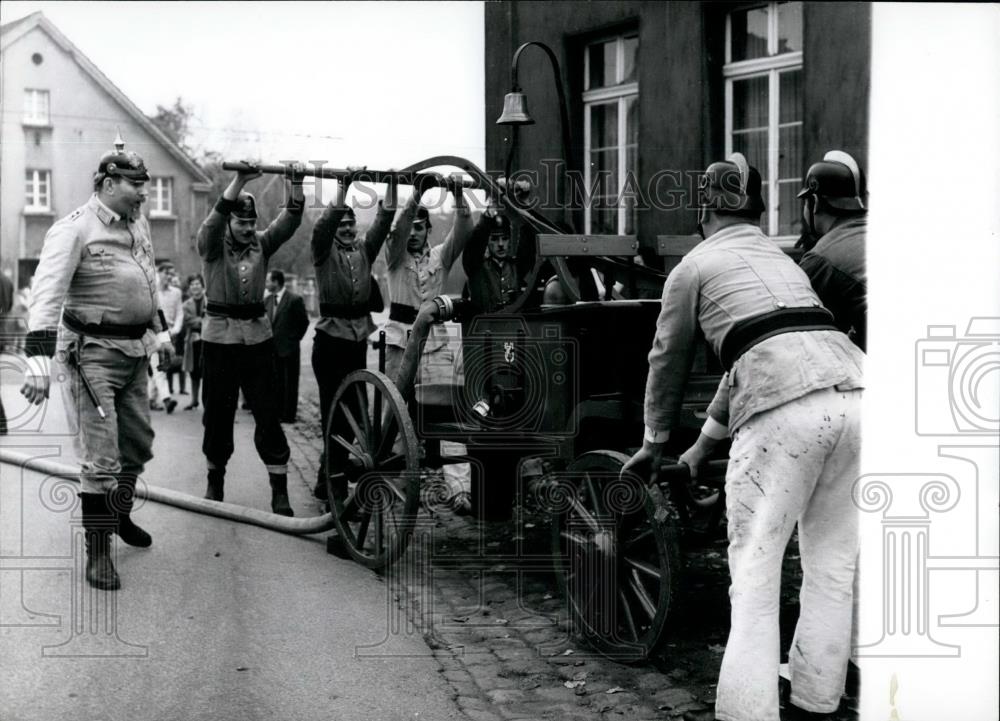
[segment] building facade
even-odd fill
[[[812,2],[624,2],[502,2],[486,4],[486,158],[489,171],[504,170],[515,139],[511,168],[537,173],[539,200],[555,208],[546,214],[558,219],[563,205],[577,232],[637,235],[644,250],[651,251],[658,235],[682,235],[696,232],[697,173],[712,161],[739,150],[762,172],[768,209],[761,226],[779,242],[790,245],[800,235],[801,202],[795,198],[807,168],[831,148],[843,149],[867,165],[871,38],[871,10],[869,4]],[[536,124],[514,128],[495,124],[502,112],[505,94],[511,90],[511,64],[516,48],[529,41],[545,42],[556,54],[567,102],[571,144],[566,175],[558,167],[563,158],[560,117],[551,64],[538,47],[527,47],[518,63],[517,79]]]
[[[54,222],[84,203],[93,190],[92,179],[100,156],[110,149],[119,129],[128,149],[141,154],[150,173],[149,198],[143,210],[149,218],[157,260],[171,260],[182,275],[200,270],[200,260],[194,247],[194,236],[205,213],[209,180],[197,165],[148,118],[40,12],[0,27],[0,102],[3,108],[0,136],[0,270],[14,279],[19,289],[28,284],[36,266],[45,234]]]

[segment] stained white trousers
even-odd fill
[[[853,586],[858,546],[858,511],[850,493],[859,473],[861,390],[841,392],[829,387],[754,416],[734,431],[726,482],[730,570],[731,630],[723,659],[716,696],[716,717],[722,721],[778,721],[779,614],[781,570],[784,551],[797,522],[803,575],[800,596],[800,613],[789,655],[793,704],[808,711],[828,713],[836,710],[843,691],[851,643]]]

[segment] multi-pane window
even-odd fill
[[[166,177],[152,177],[149,186],[149,211],[151,216],[157,216],[172,215],[172,178]]]
[[[585,232],[597,234],[630,234],[635,232],[635,210],[631,192],[621,196],[631,175],[631,188],[637,188],[638,88],[637,73],[638,33],[630,33],[592,43],[586,47],[584,62],[584,130],[585,152],[584,177],[587,194]]]
[[[797,234],[797,225],[801,216],[800,204],[794,197],[801,186],[803,106],[802,37],[802,2],[772,2],[767,4],[729,13],[727,20],[726,63],[724,67],[726,114],[726,153],[741,152],[762,174],[767,212],[762,219],[762,228],[772,236],[791,236]]]
[[[38,125],[49,125],[49,93],[47,90],[31,89],[25,89],[24,102],[23,121],[25,124]]]
[[[51,173],[47,170],[28,169],[26,173],[26,202],[25,209],[29,211],[49,211],[51,207]]]

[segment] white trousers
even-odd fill
[[[417,377],[415,382],[437,384],[462,383],[461,347],[460,327],[456,326],[459,337],[455,338],[449,323],[449,338],[446,344],[422,355]],[[471,468],[468,463],[460,464],[445,464],[442,470],[446,487],[443,493],[446,498],[450,498],[460,493],[471,493]],[[387,345],[386,350],[386,375],[395,380],[401,365],[405,349]],[[466,455],[467,451],[465,444],[451,441],[441,441],[441,452],[442,456]]]
[[[166,372],[160,369],[159,364],[159,353],[152,353],[149,358],[149,364],[152,373],[148,383],[148,394],[151,399],[161,401],[171,397]]]
[[[851,645],[853,586],[858,546],[858,512],[850,492],[859,472],[861,390],[840,392],[830,387],[753,416],[734,432],[726,482],[730,570],[731,630],[723,659],[716,696],[716,717],[722,721],[778,721],[779,614],[781,570],[785,548],[797,522],[803,575],[800,596],[800,613],[789,656],[793,704],[808,711],[827,713],[836,711],[843,691]]]

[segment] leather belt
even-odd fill
[[[328,303],[319,303],[321,317],[329,318],[354,319],[366,317],[369,313],[367,305],[342,304]]]
[[[206,310],[208,314],[236,319],[242,319],[246,320],[259,318],[265,315],[265,306],[263,302],[240,304],[229,304],[217,302],[209,300],[206,305]]]
[[[67,328],[83,335],[99,338],[121,339],[140,340],[150,328],[149,323],[132,325],[105,323],[86,323],[75,316],[69,311],[64,309],[62,319],[64,324]]]
[[[389,320],[409,324],[413,324],[417,317],[419,311],[411,306],[397,303],[391,303],[390,306]]]
[[[789,332],[821,330],[839,330],[833,323],[833,316],[827,309],[820,307],[797,307],[780,309],[746,319],[735,324],[723,340],[720,357],[723,366],[727,372],[745,352],[758,343],[773,336]]]

